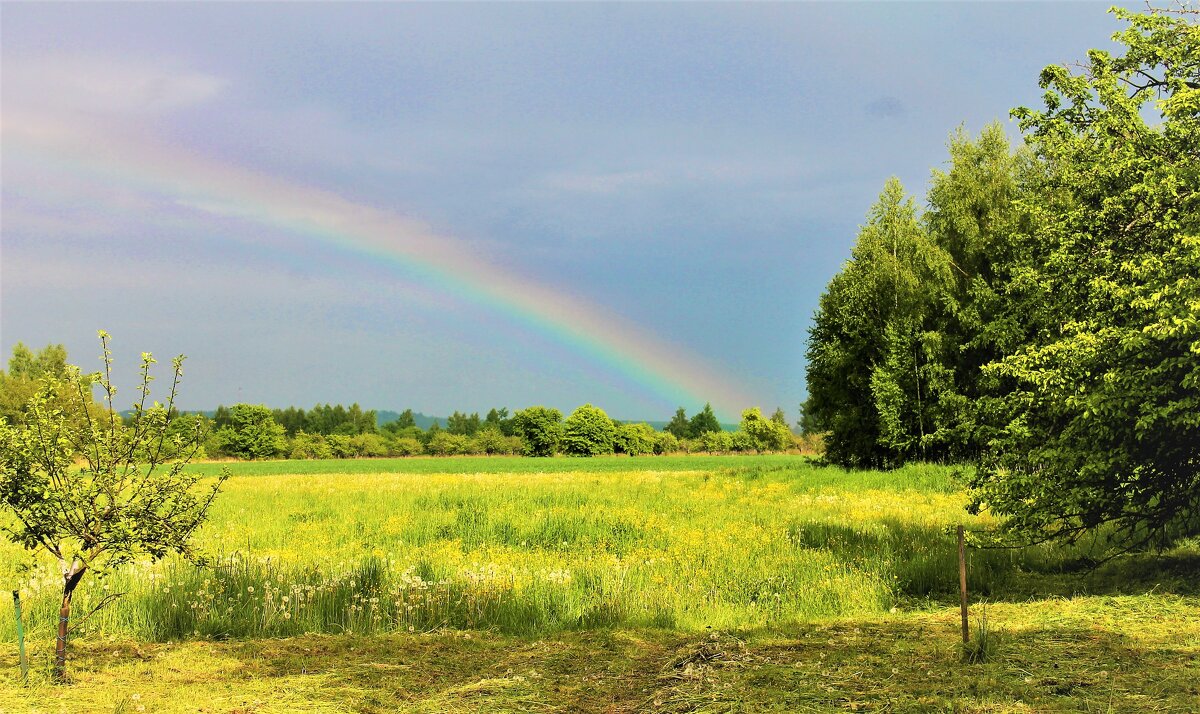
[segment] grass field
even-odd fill
[[[542,459],[512,456],[411,457],[378,459],[341,459],[296,461],[212,462],[196,464],[194,471],[214,476],[224,468],[238,476],[325,474],[325,475],[398,473],[411,474],[497,474],[586,473],[714,471],[748,467],[757,468],[794,467],[809,461],[804,457],[779,454],[749,455],[696,455],[584,458],[560,456]]]
[[[47,562],[22,571],[28,559],[11,544],[0,545],[0,577],[23,589],[32,648],[37,654],[33,688],[17,688],[12,611],[0,618],[0,712],[82,700],[100,710],[197,710],[203,700],[208,711],[403,710],[835,710],[841,707],[992,711],[1200,710],[1194,683],[1200,673],[1200,610],[1194,587],[1200,555],[1186,546],[1164,558],[1129,558],[1093,572],[1079,570],[1081,548],[970,551],[970,584],[999,636],[992,661],[972,666],[958,664],[954,525],[985,531],[997,525],[990,517],[965,515],[962,489],[948,468],[918,465],[894,472],[844,472],[792,456],[690,457],[590,459],[455,458],[237,464],[200,538],[215,560],[203,570],[174,561],[137,564],[103,582],[86,579],[76,597],[76,613],[86,613],[107,591],[127,594],[89,620],[75,637],[76,685],[55,688],[45,684],[59,578]]]

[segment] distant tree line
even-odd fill
[[[621,454],[632,456],[674,453],[774,452],[805,449],[809,443],[793,434],[781,409],[768,419],[756,408],[745,411],[737,431],[722,431],[709,405],[690,422],[702,427],[680,438],[671,430],[658,431],[646,423],[621,423],[591,404],[583,405],[566,417],[557,409],[536,405],[510,414],[507,408],[491,409],[483,419],[476,413],[452,412],[444,427],[436,420],[427,430],[416,426],[411,409],[404,412],[394,421],[375,427],[374,412],[363,410],[356,404],[349,407],[322,405],[306,412],[300,409],[271,409],[263,405],[238,404],[216,409],[205,448],[207,456],[246,459],[294,458],[314,459],[428,455],[433,456],[467,455],[590,456]],[[344,415],[344,419],[303,420],[313,414]],[[188,419],[207,419],[202,415],[186,415],[180,422],[188,425]],[[290,432],[282,419],[293,417],[294,431]]]
[[[444,421],[434,420],[429,428],[421,429],[411,408],[399,413],[394,420],[378,425],[378,413],[355,404],[349,406],[323,404],[308,409],[291,407],[281,409],[252,404],[219,405],[212,413],[171,413],[166,448],[168,456],[174,442],[191,444],[188,436],[199,432],[206,435],[198,457],[248,459],[319,459],[430,455],[435,456],[466,455],[593,456],[615,454],[638,456],[655,454],[811,451],[815,442],[793,435],[781,408],[768,419],[756,408],[746,410],[736,431],[724,431],[709,403],[690,419],[682,406],[661,431],[645,423],[625,423],[609,418],[602,409],[586,403],[566,417],[557,409],[535,405],[512,413],[508,408],[492,408],[484,415],[454,411]],[[67,353],[63,345],[49,345],[36,353],[20,342],[14,348],[8,371],[0,371],[0,416],[15,424],[22,423],[27,402],[44,378],[66,380]],[[128,412],[124,418],[129,426],[137,416]],[[104,410],[96,404],[98,418]]]

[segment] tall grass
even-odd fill
[[[85,580],[77,594],[76,612],[85,613],[107,593],[127,593],[86,623],[86,630],[153,640],[271,636],[316,632],[424,631],[439,628],[483,628],[532,634],[591,627],[642,626],[690,629],[774,626],[805,619],[884,611],[915,598],[954,593],[957,586],[956,552],[950,528],[959,521],[981,530],[995,526],[989,517],[967,517],[962,494],[950,469],[918,465],[893,472],[841,472],[795,458],[693,462],[693,470],[640,471],[641,459],[600,460],[627,466],[619,471],[591,470],[591,462],[567,461],[585,470],[521,472],[529,463],[557,466],[564,461],[488,460],[521,465],[510,472],[250,475],[230,479],[199,539],[216,557],[207,569],[172,561],[134,564],[104,581]],[[25,590],[32,636],[51,637],[59,579],[46,561],[20,573],[21,552],[9,544],[0,546],[0,576]],[[1018,570],[1054,567],[1066,554],[1041,549],[972,553],[972,588],[987,593],[1003,586]],[[12,622],[0,620],[0,637],[11,637]]]
[[[736,468],[797,467],[812,463],[812,457],[792,454],[769,454],[765,455],[733,454],[715,455],[693,454],[631,457],[619,455],[589,458],[558,456],[550,458],[530,458],[510,456],[474,456],[299,460],[241,461],[207,462],[194,464],[193,470],[204,475],[215,475],[226,467],[236,476],[246,476],[404,473],[417,474],[474,474],[607,473],[633,471],[671,472],[686,471],[713,471]]]

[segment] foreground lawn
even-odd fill
[[[0,712],[108,711],[189,712],[591,712],[878,711],[901,712],[1195,712],[1200,704],[1200,599],[1153,594],[1117,597],[1097,596],[987,606],[989,624],[1000,631],[991,662],[966,666],[959,661],[957,611],[952,609],[804,623],[775,633],[682,633],[665,630],[603,630],[563,633],[543,638],[514,637],[488,632],[447,631],[413,635],[342,636],[312,635],[283,639],[163,644],[93,640],[77,648],[73,685],[59,687],[46,685],[47,650],[40,647],[31,688],[19,687],[12,648],[0,654]]]

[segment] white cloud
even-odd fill
[[[9,110],[59,113],[76,112],[116,115],[158,115],[206,102],[219,95],[227,83],[224,79],[208,73],[182,68],[169,61],[145,62],[76,56],[52,56],[6,61],[3,80],[5,105]]]

